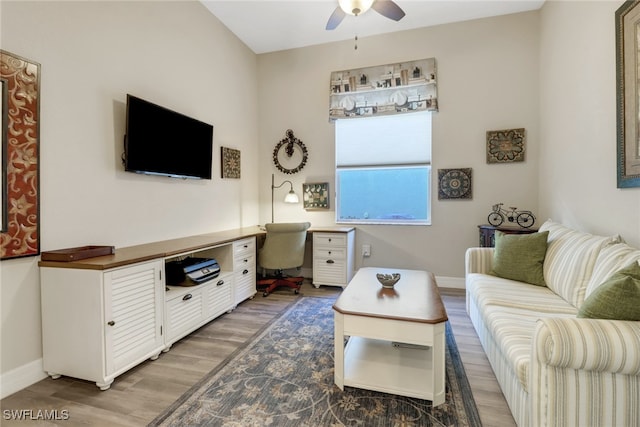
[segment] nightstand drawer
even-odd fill
[[[314,274],[314,284],[336,285],[345,286],[346,284],[346,264],[345,260],[336,260],[330,259],[322,260],[316,259],[313,264]]]
[[[314,247],[322,246],[323,247],[346,247],[347,238],[344,233],[334,233],[314,232],[313,235],[313,241]]]
[[[318,248],[314,247],[313,254],[314,259],[320,258],[325,259],[346,259],[346,249],[338,247],[336,248]]]
[[[354,261],[355,229],[351,228],[339,228],[341,231],[332,231],[328,229],[313,231],[313,262],[312,283],[317,288],[321,285],[325,285],[346,287],[354,272],[355,259]]]

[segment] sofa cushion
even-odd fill
[[[465,284],[468,295],[484,310],[488,306],[507,306],[535,312],[542,316],[547,314],[551,315],[560,314],[575,317],[577,309],[546,287],[536,287],[520,282],[479,273],[467,274]]]
[[[540,286],[545,286],[543,271],[543,264],[547,248],[547,242],[548,232],[518,235],[516,234],[506,234],[500,231],[495,231],[495,247],[492,273],[500,277],[519,281]]]
[[[611,276],[621,269],[635,261],[637,263],[640,259],[640,250],[636,248],[632,247],[625,243],[618,243],[603,247],[598,255],[591,278],[586,289],[585,298],[587,298]]]
[[[546,317],[557,317],[576,318],[576,309],[557,295],[547,287],[533,286],[519,282],[488,275],[475,273],[468,275],[466,284],[468,296],[478,308],[480,317],[492,335],[497,347],[497,351],[501,352],[509,365],[509,369],[513,371],[524,390],[529,391],[529,373],[533,334],[538,319]]]
[[[547,286],[575,307],[579,307],[584,300],[587,285],[591,277],[598,254],[603,247],[619,242],[619,237],[598,236],[574,230],[549,220],[540,227],[539,231],[549,231],[548,246],[545,261],[543,266],[545,282]]]
[[[640,320],[640,265],[635,260],[631,264],[614,274],[600,286],[596,288],[590,296],[586,298],[579,310],[578,317],[624,320],[636,321]]]

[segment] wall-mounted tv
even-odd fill
[[[127,98],[125,147],[124,158],[125,171],[182,178],[212,179],[213,126],[129,94]]]

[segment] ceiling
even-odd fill
[[[385,18],[372,9],[357,17],[348,15],[336,29],[331,31],[324,30],[327,21],[337,5],[337,0],[200,0],[216,17],[251,49],[258,54],[337,41],[351,39],[356,35],[360,37],[481,18],[521,12],[539,9],[545,0],[394,0],[406,12],[406,16],[398,22]]]

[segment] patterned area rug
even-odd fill
[[[240,349],[218,368],[210,373],[149,425],[154,426],[336,426],[481,426],[478,414],[450,326],[446,324],[446,402],[433,409],[430,401],[346,387],[343,393],[333,382],[333,298],[301,297],[278,318],[258,333],[246,347]]]

